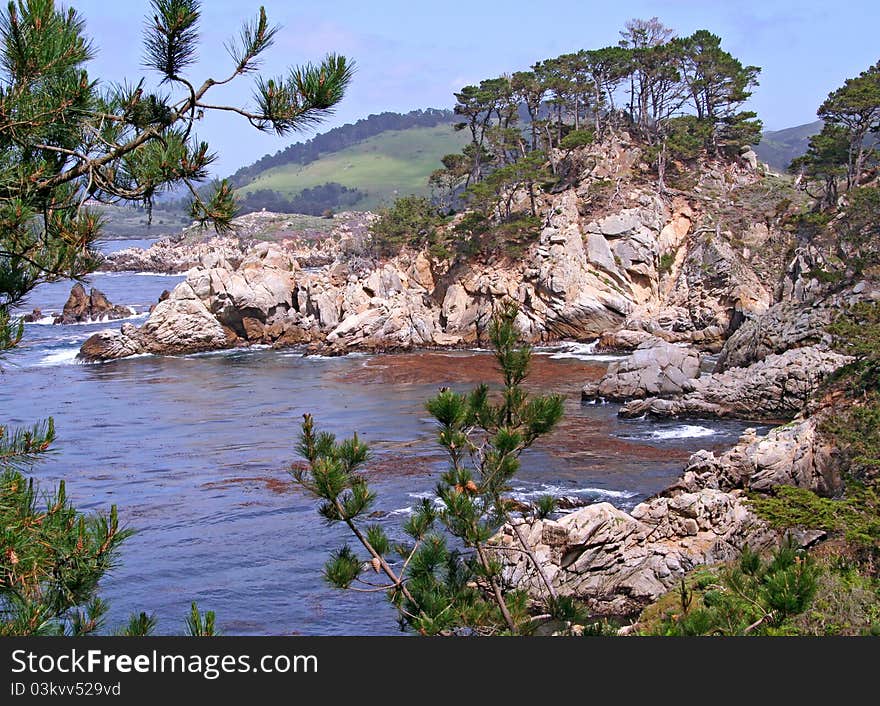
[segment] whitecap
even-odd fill
[[[562,487],[550,484],[545,484],[536,489],[532,490],[522,487],[515,488],[511,495],[516,499],[525,502],[548,494],[555,497],[561,496],[582,495],[594,498],[625,499],[634,497],[638,494],[634,491],[618,490],[594,487],[574,488]]]
[[[662,440],[706,437],[715,435],[720,432],[704,426],[684,424],[671,428],[647,431],[642,438],[657,440]]]
[[[554,346],[535,349],[536,355],[544,355],[553,360],[571,359],[584,361],[597,362],[609,362],[621,359],[624,356],[620,354],[613,354],[597,353],[596,350],[598,343],[598,339],[585,343],[579,342],[564,342]]]
[[[141,276],[160,277],[186,277],[186,271],[174,273],[141,271],[95,271],[92,275],[99,275],[105,277]]]
[[[25,325],[54,325],[55,316],[45,316],[37,320],[25,322]]]
[[[114,322],[140,319],[148,317],[149,312],[143,312],[139,313],[132,307],[127,307],[131,313],[128,317],[110,318],[106,316],[100,317],[96,319],[89,319],[85,321],[75,322],[64,324],[57,324],[60,326],[83,326]],[[36,321],[30,322],[26,322],[26,325],[55,325],[55,316],[46,316]]]
[[[79,346],[70,348],[65,348],[45,355],[40,361],[36,363],[36,367],[51,367],[75,363],[80,350]]]

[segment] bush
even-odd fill
[[[835,223],[835,230],[838,236],[840,254],[845,260],[849,268],[857,275],[869,268],[880,264],[880,253],[877,252],[880,239],[880,188],[866,187],[852,189],[847,195],[848,205],[841,219]]]
[[[0,635],[80,635],[95,632],[100,628],[108,606],[98,595],[98,581],[115,565],[121,544],[132,532],[120,528],[115,505],[107,516],[86,515],[77,511],[68,501],[63,480],[55,492],[41,498],[37,486],[18,471],[7,468],[0,476],[0,616]]]
[[[591,145],[595,139],[595,132],[591,129],[581,129],[579,130],[573,130],[564,137],[559,144],[560,149],[569,152],[575,149]]]
[[[678,603],[675,608],[667,609],[657,622],[648,626],[645,632],[656,635],[678,636],[791,634],[790,618],[807,610],[817,592],[819,570],[813,558],[789,545],[783,545],[766,559],[745,546],[738,561],[720,569],[714,575],[703,573],[700,581],[682,582],[675,594]]]
[[[374,250],[381,255],[391,255],[398,252],[404,246],[421,247],[431,241],[435,230],[441,224],[442,219],[435,205],[427,198],[415,196],[406,196],[397,199],[391,207],[380,209],[379,217],[370,227]]]
[[[676,252],[667,252],[660,256],[658,267],[658,271],[661,275],[668,274],[671,270],[676,258]]]

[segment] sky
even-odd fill
[[[537,61],[569,52],[615,44],[627,19],[657,17],[681,36],[705,28],[722,37],[722,46],[746,64],[762,67],[760,80],[748,107],[758,113],[769,131],[815,121],[815,110],[829,92],[880,59],[880,2],[876,0],[756,0],[719,2],[715,0],[593,1],[541,3],[535,0],[479,0],[468,2],[400,0],[335,0],[331,2],[292,2],[263,0],[270,21],[281,26],[274,46],[266,52],[261,73],[282,76],[288,66],[321,59],[328,52],[340,53],[355,60],[357,71],[348,93],[333,115],[317,129],[323,131],[379,112],[454,106],[453,92],[472,82],[527,68]],[[150,9],[148,0],[71,0],[65,4],[76,8],[84,17],[98,55],[89,68],[91,77],[111,82],[151,75],[142,66],[143,21]],[[213,169],[221,177],[260,158],[313,135],[314,131],[282,138],[260,133],[232,115],[211,114],[199,123],[198,132],[220,156]],[[237,33],[242,21],[256,15],[260,4],[247,0],[206,0],[202,5],[200,61],[189,74],[199,84],[205,77],[226,78],[232,65],[223,44]],[[252,103],[252,78],[245,77],[212,92],[212,102]]]

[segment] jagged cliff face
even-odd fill
[[[773,216],[738,205],[739,194],[761,189],[764,177],[744,164],[704,165],[692,191],[660,194],[652,181],[640,175],[641,151],[625,134],[582,151],[572,159],[579,167],[567,188],[542,200],[543,227],[539,237],[517,261],[500,256],[455,263],[433,261],[426,252],[404,252],[384,262],[352,254],[352,248],[336,248],[332,265],[302,270],[309,253],[281,244],[262,243],[245,254],[227,255],[230,246],[195,253],[200,264],[154,311],[144,327],[99,334],[84,345],[84,357],[105,358],[137,352],[182,353],[253,343],[280,345],[309,343],[340,351],[358,348],[389,350],[417,347],[466,345],[480,342],[493,313],[502,302],[512,300],[520,306],[520,326],[530,340],[591,339],[604,334],[606,343],[630,348],[651,334],[714,349],[745,318],[769,309],[783,276],[779,257],[769,256],[789,248],[789,235],[774,224]],[[326,259],[328,252],[325,240],[320,254]]]

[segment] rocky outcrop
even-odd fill
[[[54,324],[88,323],[124,319],[137,313],[130,307],[112,304],[103,293],[96,288],[87,293],[85,287],[78,283],[73,286],[61,314],[54,317]],[[32,314],[32,320],[38,320]]]
[[[690,388],[690,382],[700,374],[700,355],[689,347],[671,344],[657,338],[651,338],[638,345],[633,354],[622,360],[611,363],[603,377],[598,381],[587,383],[582,390],[582,399],[602,398],[611,401],[619,401],[648,396],[678,394]]]
[[[211,267],[219,263],[225,263],[234,267],[242,261],[247,251],[253,243],[233,236],[211,238],[203,242],[180,242],[176,239],[166,238],[158,241],[146,249],[137,247],[121,249],[106,256],[101,265],[101,271],[118,272],[127,271],[169,274],[182,274],[195,267]]]
[[[236,269],[254,246],[261,242],[275,242],[303,267],[316,267],[332,264],[340,254],[363,251],[366,240],[366,227],[375,216],[369,213],[342,212],[330,220],[261,211],[240,216],[232,221],[232,232],[227,235],[209,235],[202,227],[195,225],[185,228],[177,235],[159,240],[147,248],[126,248],[104,256],[101,271],[130,271],[169,274],[182,274],[193,268],[200,267],[208,269],[219,266]],[[307,223],[321,222],[322,228],[316,229]]]
[[[656,396],[630,400],[619,410],[622,417],[640,417],[646,414],[658,417],[734,417],[756,420],[779,420],[790,419],[805,409],[824,379],[849,361],[847,357],[821,347],[811,346],[772,355],[746,368],[732,368],[725,371],[692,378],[683,382],[681,394],[667,397]]]
[[[718,455],[711,451],[699,451],[691,456],[682,476],[672,489],[693,492],[706,488],[726,491],[740,489],[766,492],[777,486],[786,485],[809,489],[823,496],[835,496],[842,488],[838,451],[820,434],[824,414],[798,420],[772,430],[765,436],[758,436],[753,428],[745,431],[738,444],[728,451]]]
[[[772,431],[765,438],[748,433],[733,450],[718,457],[706,451],[693,455],[680,482],[663,493],[640,504],[629,514],[606,503],[589,506],[555,520],[517,520],[544,572],[560,595],[578,597],[597,615],[633,615],[675,586],[686,573],[701,565],[733,560],[745,546],[760,550],[778,544],[781,536],[751,511],[743,489],[761,491],[783,483],[828,492],[836,485],[828,446],[821,440],[814,420],[804,420],[797,425]],[[539,597],[545,588],[529,558],[522,551],[513,527],[505,525],[490,543],[502,563],[504,579]],[[792,533],[793,540],[805,547],[823,535],[819,532]]]
[[[519,305],[519,326],[530,341],[587,340],[602,336],[602,343],[634,348],[652,337],[718,352],[724,337],[745,318],[766,310],[772,296],[743,254],[731,245],[732,233],[719,230],[714,195],[758,183],[760,175],[737,164],[714,164],[700,176],[699,189],[670,198],[634,175],[640,169],[641,149],[623,132],[570,156],[560,192],[539,194],[540,230],[520,255],[503,254],[503,248],[470,259],[434,260],[428,251],[407,251],[380,261],[370,255],[367,217],[344,219],[318,237],[284,237],[292,216],[256,212],[237,222],[237,238],[200,243],[193,230],[143,253],[111,255],[115,268],[188,272],[188,286],[227,335],[223,338],[201,309],[196,316],[189,289],[174,293],[150,317],[166,318],[179,310],[186,319],[176,327],[181,331],[199,326],[198,346],[307,343],[333,351],[483,344],[492,314],[506,301]],[[163,318],[141,329],[144,345],[176,353],[166,343],[191,337],[168,336],[158,345],[153,331],[171,327]],[[266,246],[299,266],[280,276],[270,257],[253,254]],[[251,286],[250,264],[269,269],[271,295]],[[509,194],[515,209],[529,205],[526,194]],[[320,268],[306,266],[317,253]]]
[[[770,355],[784,352],[794,348],[830,342],[827,328],[844,309],[860,301],[880,301],[880,286],[866,281],[839,292],[814,299],[785,301],[776,304],[761,315],[749,318],[726,340],[715,369],[722,371],[732,368],[747,366],[762,360]]]
[[[673,497],[661,497],[638,505],[629,514],[607,503],[596,504],[554,520],[538,520],[522,528],[544,572],[560,595],[577,597],[586,603],[591,612],[601,615],[630,615],[638,612],[676,584],[680,578],[697,566],[734,559],[745,544],[758,550],[778,542],[778,536],[748,509],[740,490],[730,493],[707,489],[692,493],[681,493]],[[523,555],[512,527],[506,525],[492,541],[503,563],[505,580],[540,596],[544,588],[528,558]]]

